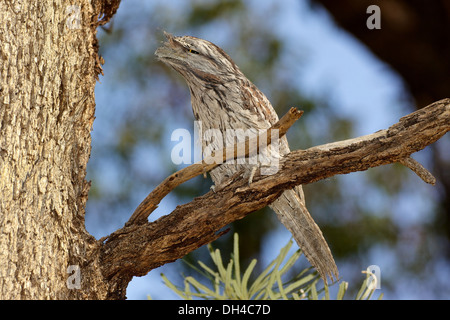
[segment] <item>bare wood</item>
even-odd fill
[[[425,182],[429,184],[434,185],[436,184],[436,178],[425,168],[418,162],[412,158],[410,157],[406,157],[408,158],[402,159],[399,162],[410,169],[414,172]]]
[[[205,173],[230,160],[238,158],[238,150],[245,150],[244,158],[253,154],[257,154],[261,139],[266,139],[266,145],[270,145],[272,141],[272,131],[278,130],[278,138],[283,137],[291,126],[303,115],[303,111],[300,111],[295,108],[291,108],[280,120],[265,132],[254,139],[248,140],[240,144],[220,150],[215,154],[222,155],[221,161],[217,162],[211,157],[182,169],[169,176],[151,192],[137,208],[126,224],[126,226],[137,223],[144,223],[148,217],[158,206],[162,199],[178,186],[187,181],[197,176]]]
[[[399,162],[436,141],[450,130],[450,99],[444,99],[404,117],[390,128],[362,137],[291,152],[282,159],[279,172],[271,176],[262,176],[258,171],[251,186],[237,175],[231,178],[230,182],[215,192],[210,192],[184,205],[178,207],[170,214],[162,217],[154,222],[125,227],[107,239],[101,250],[102,272],[109,281],[115,282],[117,288],[125,288],[133,276],[142,276],[157,267],[181,258],[188,253],[218,238],[223,234],[220,230],[232,222],[270,204],[284,191],[300,184],[307,184],[336,175],[365,170],[369,168],[391,163]],[[114,298],[123,298],[124,290],[117,289]]]
[[[101,69],[96,36],[96,23],[100,10],[93,1],[79,0],[71,2],[42,0],[38,1],[0,1],[0,126],[0,300],[102,299],[106,296],[107,288],[95,259],[86,267],[86,257],[97,248],[96,239],[85,230],[85,209],[90,183],[85,180],[86,168],[91,149],[91,133],[95,110],[95,84]],[[79,271],[83,273],[78,283],[69,283],[72,276]]]

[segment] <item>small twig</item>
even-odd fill
[[[410,156],[399,161],[402,165],[406,166],[419,176],[423,181],[429,184],[434,185],[436,184],[436,178],[425,168],[418,162],[412,158]]]
[[[291,108],[288,113],[284,116],[275,124],[257,137],[224,149],[215,152],[216,156],[222,154],[222,162],[213,161],[217,156],[206,158],[202,161],[189,166],[169,176],[150,193],[137,208],[125,225],[128,226],[145,222],[149,215],[156,209],[163,198],[175,188],[185,182],[197,176],[210,171],[221,164],[231,160],[236,159],[240,156],[245,157],[256,154],[259,150],[260,142],[262,139],[266,139],[266,147],[272,142],[272,131],[278,130],[278,139],[284,136],[290,127],[303,115],[303,111],[300,111],[295,108]],[[245,154],[241,155],[237,150],[245,150]]]

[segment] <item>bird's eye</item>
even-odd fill
[[[193,54],[201,54],[199,52],[192,49],[189,49],[189,52]]]

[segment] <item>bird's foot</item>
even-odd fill
[[[244,172],[243,178],[246,179],[248,179],[248,185],[250,188],[253,181],[253,179],[258,168],[258,165],[255,165],[251,167],[250,170]]]

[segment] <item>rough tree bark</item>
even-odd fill
[[[224,226],[270,203],[284,190],[299,184],[305,184],[337,174],[366,169],[370,167],[400,161],[409,165],[408,156],[434,142],[450,130],[450,99],[444,100],[401,119],[399,123],[388,129],[369,136],[301,151],[293,151],[282,160],[280,171],[275,176],[263,177],[257,173],[251,186],[237,176],[216,190],[196,199],[154,222],[131,223],[104,239],[97,240],[87,233],[84,223],[85,207],[89,185],[85,180],[86,166],[90,154],[91,130],[95,111],[94,86],[100,69],[100,59],[97,53],[96,27],[109,19],[117,9],[119,2],[81,0],[69,6],[62,1],[13,1],[0,1],[0,193],[0,299],[124,299],[128,282],[135,276],[142,276],[154,268],[182,257],[187,253],[219,237]]]
[[[104,20],[97,20],[103,9],[99,3],[83,0],[69,4],[62,0],[30,1],[0,1],[0,193],[0,299],[56,299],[105,298],[105,286],[98,268],[86,268],[82,278],[78,277],[80,266],[85,265],[92,249],[97,248],[95,239],[86,232],[84,224],[85,207],[89,186],[85,179],[86,167],[90,154],[91,134],[95,108],[94,93],[95,82],[101,69],[97,51],[96,26],[109,18],[103,14]],[[79,279],[84,287],[94,290],[77,290]]]

